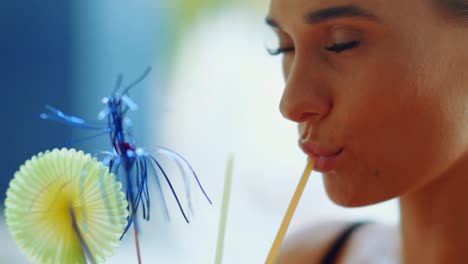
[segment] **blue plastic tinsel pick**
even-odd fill
[[[150,220],[150,191],[148,187],[149,177],[153,177],[157,189],[156,193],[161,203],[164,215],[169,221],[169,215],[161,183],[162,177],[169,187],[186,222],[190,222],[166,172],[159,161],[145,150],[137,146],[131,132],[132,126],[131,122],[126,116],[128,110],[137,110],[137,105],[129,98],[129,91],[146,78],[152,67],[148,67],[141,76],[127,86],[122,86],[123,76],[119,73],[115,87],[110,96],[102,100],[108,106],[98,114],[100,119],[107,119],[107,124],[93,124],[80,118],[66,114],[50,105],[46,105],[47,113],[41,113],[41,118],[58,122],[77,128],[96,131],[89,136],[69,142],[69,145],[109,133],[113,151],[102,152],[102,162],[109,167],[110,171],[114,173],[122,184],[129,204],[129,213],[128,223],[121,237],[122,238],[133,224],[135,231],[138,255],[139,255],[137,214],[141,206],[143,220]],[[187,172],[192,174],[198,185],[209,203],[212,203],[202,186],[196,174],[186,159],[177,153],[167,148],[158,147],[156,152],[169,158],[175,162],[180,170],[185,184],[185,193],[189,208],[191,211],[190,194]]]

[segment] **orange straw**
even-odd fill
[[[279,251],[286,233],[288,229],[290,223],[304,190],[310,174],[314,167],[314,159],[310,158],[305,169],[298,185],[290,203],[274,242],[272,246],[266,261],[265,264],[274,264]]]

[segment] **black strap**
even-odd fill
[[[320,263],[323,264],[334,264],[341,250],[354,231],[361,226],[367,223],[368,222],[355,222],[345,229],[332,245],[326,254],[322,259]]]

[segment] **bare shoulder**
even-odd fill
[[[383,263],[382,261],[388,261],[384,263],[399,263],[397,260],[399,253],[399,234],[397,226],[391,226],[375,223],[369,223],[357,229],[346,243],[337,260],[336,264],[359,263]],[[303,229],[288,236],[281,249],[276,264],[320,264],[321,260],[339,235],[348,227],[352,224],[351,222],[339,221],[333,221],[319,223]]]

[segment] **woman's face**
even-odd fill
[[[330,153],[341,151],[332,167],[322,168],[326,189],[332,201],[345,206],[359,206],[383,201],[418,189],[428,182],[441,177],[447,177],[448,170],[454,170],[468,148],[468,83],[464,71],[468,71],[468,30],[450,20],[428,0],[271,0],[267,23],[273,27],[280,39],[278,53],[283,53],[283,67],[286,85],[280,106],[281,114],[299,124],[299,143],[309,155],[314,147]]]

